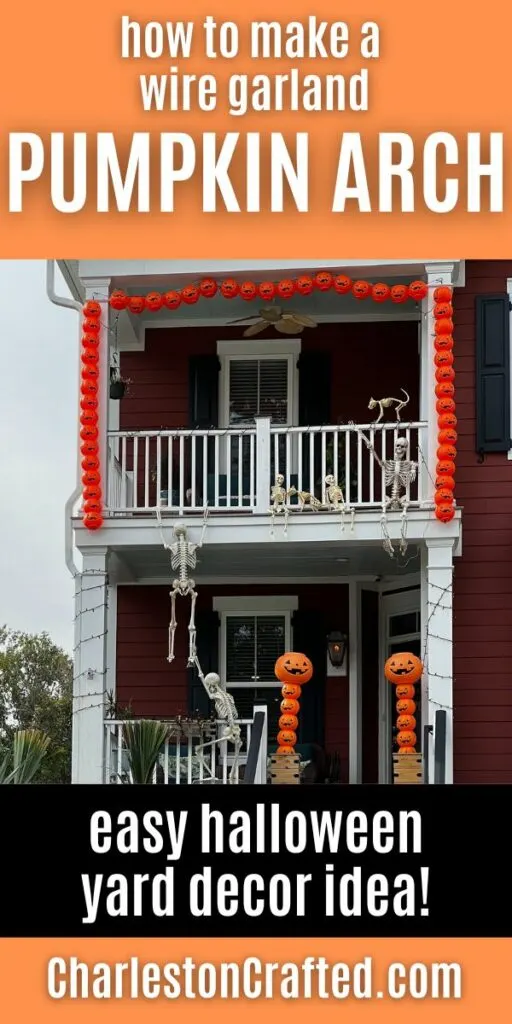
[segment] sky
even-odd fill
[[[73,582],[65,563],[64,530],[65,503],[75,487],[78,401],[78,313],[53,305],[46,296],[46,265],[44,261],[0,261],[0,623],[14,629],[32,633],[46,631],[57,644],[70,652],[73,645]],[[66,284],[57,270],[56,289],[58,294],[70,296]]]

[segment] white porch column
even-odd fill
[[[356,581],[349,581],[349,649],[348,653],[349,697],[349,784],[358,784],[362,782],[362,690],[361,667],[361,587]]]
[[[420,367],[420,420],[428,422],[427,437],[423,439],[422,450],[426,465],[420,463],[420,485],[422,485],[421,502],[426,505],[433,503],[434,485],[436,475],[437,425],[436,399],[435,390],[436,383],[435,374],[433,336],[434,338],[433,292],[438,285],[452,286],[453,264],[428,264],[426,269],[429,291],[422,304]]]
[[[270,432],[271,418],[266,416],[256,416],[256,425],[255,465],[256,473],[256,495],[255,512],[261,514],[267,514],[270,506],[270,489],[274,482],[270,479],[271,457],[271,436]]]
[[[83,556],[83,570],[75,579],[75,636],[72,745],[72,783],[103,783],[103,727],[105,696],[107,681],[106,649],[107,623],[107,548],[96,547],[88,550]]]
[[[425,666],[422,713],[424,723],[435,727],[436,712],[441,709],[447,712],[446,733],[446,784],[453,784],[453,565],[453,541],[449,539],[426,540],[425,570],[422,574],[422,648]],[[432,732],[429,743],[429,782],[434,783],[434,735]]]

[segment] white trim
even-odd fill
[[[421,645],[422,608],[421,603],[421,591],[419,587],[417,589],[400,593],[382,594],[379,604],[379,661],[380,665],[379,680],[379,733],[378,742],[379,784],[388,784],[392,783],[390,749],[390,743],[392,723],[390,712],[389,691],[390,685],[384,677],[384,664],[387,659],[390,642],[398,642],[402,640],[420,639]],[[417,612],[420,616],[420,632],[390,638],[389,632],[389,624],[391,617],[409,612]],[[423,713],[425,685],[422,680],[421,692]],[[422,725],[426,724],[426,720],[422,717]]]
[[[298,610],[298,597],[292,595],[288,596],[250,596],[238,595],[240,596],[213,597],[213,610],[220,613],[243,614],[277,614],[286,611],[290,612]],[[241,585],[246,585],[246,579],[236,581]]]
[[[115,699],[117,689],[116,683],[117,673],[117,607],[118,589],[117,584],[113,585],[109,583],[107,587],[107,606],[106,627],[107,631],[106,642],[106,691],[112,693]]]
[[[299,355],[301,350],[301,339],[276,337],[276,341],[251,339],[217,340],[217,353],[219,357],[224,356],[245,357],[253,359],[268,356],[276,356],[276,348],[279,355]]]
[[[362,649],[361,640],[361,586],[352,580],[349,584],[349,638],[348,661],[349,693],[349,784],[362,784],[362,678],[360,670]]]
[[[510,393],[512,397],[512,278],[507,278],[507,294],[508,294],[510,310],[509,315],[509,333],[510,351],[509,355],[510,383]],[[512,439],[512,399],[511,397],[510,406],[510,436]],[[512,446],[507,453],[507,459],[512,461]]]

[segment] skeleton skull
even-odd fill
[[[223,685],[220,680],[220,676],[216,673],[211,672],[206,674],[204,678],[204,684],[210,696],[213,697],[220,688],[225,689]]]
[[[406,438],[398,438],[395,444],[395,457],[398,459],[404,459],[407,453],[408,449],[408,444]]]
[[[335,482],[335,478],[333,474],[328,474],[325,478],[325,485],[328,487],[332,486]]]

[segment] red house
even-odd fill
[[[84,516],[82,472],[68,506],[68,564],[78,569],[73,781],[115,782],[123,772],[123,716],[170,721],[170,736],[159,767],[159,781],[199,782],[196,748],[203,727],[215,737],[215,710],[198,673],[216,672],[235,702],[246,758],[255,708],[264,708],[266,722],[259,766],[275,748],[281,692],[273,671],[277,656],[294,649],[311,658],[315,676],[302,691],[296,750],[316,767],[310,779],[347,783],[391,783],[396,745],[396,694],[384,675],[384,663],[393,653],[407,651],[421,658],[424,673],[414,689],[415,749],[421,757],[423,782],[512,783],[512,528],[512,462],[510,390],[510,325],[512,261],[350,261],[324,265],[297,261],[244,264],[123,261],[60,261],[79,310],[86,299],[101,306],[96,408],[89,422],[97,423],[102,508]],[[193,577],[197,662],[188,667],[191,595],[177,592],[174,648],[169,652],[173,579]],[[211,766],[225,782],[229,767],[229,745],[216,744]],[[179,566],[179,543],[188,544],[188,567]],[[84,454],[82,401],[79,443]],[[443,333],[455,343],[434,343]]]

